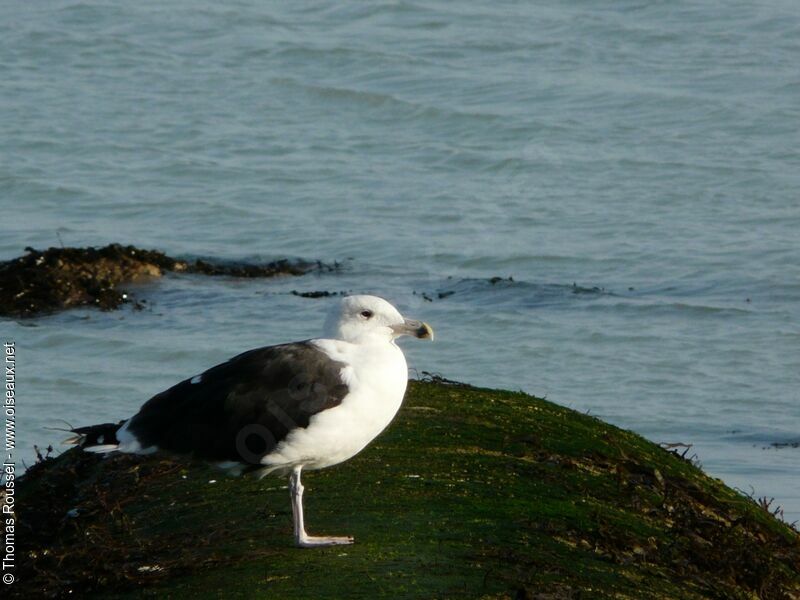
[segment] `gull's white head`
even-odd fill
[[[404,318],[394,306],[382,298],[369,295],[354,295],[345,297],[330,313],[325,325],[325,336],[331,338],[356,343],[385,340],[390,341],[402,335],[410,335],[419,338],[432,340],[434,336],[432,328],[424,322]]]

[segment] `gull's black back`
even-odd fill
[[[143,448],[154,446],[162,450],[179,453],[190,453],[200,458],[216,461],[236,461],[255,465],[296,427],[306,428],[314,414],[340,405],[349,388],[342,382],[340,373],[345,364],[334,360],[312,343],[306,341],[256,349],[241,354],[204,372],[196,384],[187,379],[151,398],[129,422],[128,429],[138,440]]]

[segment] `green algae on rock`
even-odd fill
[[[354,547],[302,550],[291,547],[291,511],[285,479],[270,477],[262,480],[227,478],[211,467],[156,457],[119,456],[104,458],[74,450],[36,465],[19,481],[17,507],[20,566],[12,592],[19,597],[58,597],[283,598],[796,598],[800,592],[800,536],[751,500],[705,474],[688,461],[635,434],[526,394],[448,384],[440,382],[411,382],[405,405],[387,431],[357,457],[337,467],[309,474],[305,486],[314,488],[307,506],[318,534],[345,529],[356,534]]]
[[[106,310],[112,310],[129,301],[129,293],[119,287],[121,284],[139,282],[160,277],[166,272],[179,272],[253,278],[286,275],[301,275],[314,270],[331,270],[335,268],[318,262],[284,259],[263,264],[255,264],[200,260],[188,260],[176,259],[156,250],[143,250],[130,245],[111,244],[100,248],[50,248],[42,252],[28,247],[26,255],[0,263],[0,316],[30,317],[79,306],[92,306]]]

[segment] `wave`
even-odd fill
[[[556,283],[539,283],[516,280],[512,277],[494,277],[490,278],[466,278],[443,281],[434,288],[414,290],[414,293],[431,302],[451,301],[481,305],[504,305],[531,308],[547,306],[570,305],[576,302],[599,301],[591,306],[593,310],[632,312],[640,316],[644,314],[661,315],[666,314],[690,316],[745,316],[753,314],[753,310],[737,307],[690,303],[657,296],[649,296],[647,292],[636,291],[631,288],[624,292],[617,292],[603,286]]]

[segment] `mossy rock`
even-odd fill
[[[706,475],[688,461],[635,434],[529,395],[433,382],[412,382],[403,408],[388,430],[361,454],[345,464],[304,476],[307,526],[311,534],[353,534],[357,542],[352,546],[305,550],[293,548],[290,504],[285,478],[229,478],[209,466],[153,457],[116,456],[105,458],[75,450],[36,465],[19,482],[17,502],[20,567],[12,591],[18,597],[307,598],[800,598],[800,536],[757,504]]]

